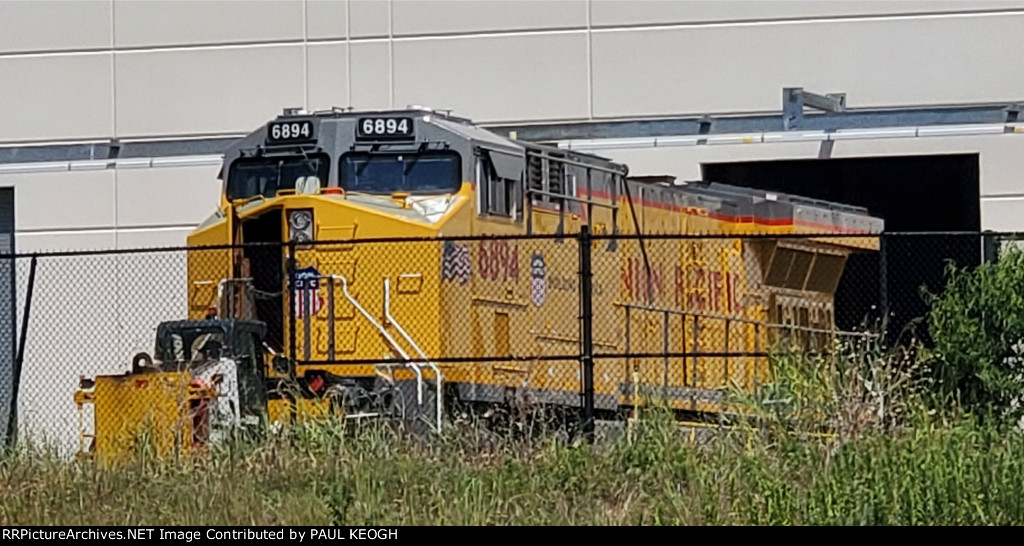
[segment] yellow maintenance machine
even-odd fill
[[[134,357],[131,370],[122,375],[97,376],[94,380],[82,378],[74,397],[80,413],[80,453],[108,459],[147,450],[159,456],[188,453],[227,436],[242,426],[259,424],[255,419],[266,410],[266,390],[261,371],[264,367],[262,341],[266,327],[261,323],[239,320],[168,321],[158,326],[154,358],[146,353],[139,353]],[[86,406],[90,406],[93,417],[91,432],[84,422]]]
[[[188,238],[188,319],[195,323],[219,324],[237,320],[265,327],[257,343],[233,355],[257,355],[243,363],[232,358],[240,374],[253,377],[242,416],[264,415],[281,424],[336,409],[351,415],[400,410],[440,426],[443,400],[474,404],[504,402],[512,391],[536,401],[570,408],[580,405],[578,360],[552,358],[577,352],[579,344],[578,250],[573,238],[586,225],[595,236],[592,252],[593,343],[598,353],[593,375],[597,409],[615,412],[633,406],[639,390],[656,389],[678,410],[721,411],[723,389],[732,382],[748,389],[768,377],[763,353],[782,324],[818,336],[834,331],[834,292],[850,253],[876,250],[883,222],[854,207],[705,182],[682,183],[666,177],[629,177],[627,166],[596,156],[518,141],[480,128],[468,120],[425,109],[401,111],[286,113],[233,144],[224,155],[220,206]],[[100,413],[101,385],[114,379],[96,378],[96,438],[139,421],[138,415]],[[116,380],[131,385],[142,373]],[[208,400],[196,389],[194,400]]]

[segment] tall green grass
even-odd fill
[[[680,437],[672,419],[659,411],[646,411],[631,433],[632,438],[590,447],[547,438],[513,441],[470,426],[451,432],[439,441],[428,442],[382,425],[354,425],[336,422],[300,427],[261,443],[239,442],[207,454],[178,461],[159,461],[141,456],[112,468],[91,462],[70,463],[41,448],[24,447],[0,462],[0,524],[176,525],[287,524],[397,525],[726,524],[1011,524],[1024,522],[1024,436],[964,422],[954,427],[918,427],[906,432],[867,432],[838,445],[829,440],[812,440],[733,431],[719,435],[709,442],[694,446]]]
[[[773,381],[752,393],[733,392],[733,402],[742,412],[706,442],[692,443],[681,433],[671,412],[645,406],[622,438],[587,445],[545,429],[541,413],[509,416],[520,423],[497,431],[474,421],[452,423],[442,437],[422,437],[383,422],[325,421],[268,433],[262,440],[235,440],[208,452],[172,461],[153,457],[151,444],[142,441],[134,458],[111,466],[92,461],[69,462],[40,445],[25,444],[0,459],[0,525],[52,524],[109,525],[236,525],[240,524],[341,525],[386,525],[799,524],[854,525],[1024,524],[1024,431],[991,419],[984,421],[925,403],[914,359],[866,339],[836,348],[823,358],[783,352],[771,359]]]

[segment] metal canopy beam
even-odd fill
[[[845,102],[845,93],[821,95],[804,91],[802,88],[783,88],[783,123],[784,129],[789,130],[801,127],[803,123],[804,108],[809,107],[824,111],[828,113],[840,113],[846,111]]]
[[[846,107],[845,94],[816,95],[799,88],[786,88],[783,92],[783,112],[775,114],[760,114],[708,116],[686,116],[639,120],[607,120],[545,124],[494,125],[485,127],[500,134],[515,132],[519,140],[544,142],[585,139],[655,137],[788,131],[797,129],[833,132],[837,130],[948,125],[994,124],[1020,121],[1021,103],[991,103],[893,108],[866,108],[850,109]],[[825,113],[804,113],[804,107],[817,108]]]
[[[178,139],[124,143],[113,141],[79,144],[28,145],[20,146],[0,147],[0,164],[44,162],[80,161],[92,160],[209,155],[221,155],[237,138],[215,138],[182,140]]]
[[[480,124],[496,133],[506,135],[514,132],[519,140],[533,142],[549,142],[584,139],[606,139],[777,132],[797,130],[834,132],[839,130],[957,125],[992,124],[1024,121],[1021,111],[1024,103],[993,103],[891,108],[847,108],[845,94],[839,93],[822,95],[808,92],[800,88],[784,88],[781,113],[702,116],[681,116],[633,120],[602,120],[579,122],[523,124]],[[226,136],[200,139],[168,139],[139,142],[107,142],[42,145],[0,146],[0,164],[208,155],[219,155],[239,137]],[[805,112],[805,109],[815,109],[821,112]]]
[[[886,110],[849,110],[842,114],[812,114],[802,116],[798,123],[787,128],[781,114],[736,116],[679,118],[620,121],[601,121],[549,124],[488,126],[487,128],[499,134],[506,134],[515,131],[518,139],[535,142],[582,139],[650,137],[785,131],[794,129],[834,131],[842,129],[858,129],[892,127],[909,127],[939,125],[1001,123],[1018,120],[1016,112],[1008,112],[1006,103],[993,105]]]

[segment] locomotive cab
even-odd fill
[[[379,390],[379,366],[346,364],[340,360],[379,359],[381,354],[438,350],[436,335],[422,332],[424,324],[439,324],[439,300],[429,297],[429,284],[411,294],[401,276],[417,274],[422,278],[440,266],[441,248],[424,245],[392,262],[380,258],[394,249],[367,244],[351,245],[352,240],[439,236],[458,215],[464,220],[470,207],[478,147],[465,134],[488,134],[494,148],[502,146],[498,139],[458,118],[412,108],[406,111],[351,114],[336,111],[312,113],[288,112],[228,148],[221,173],[223,190],[220,208],[189,237],[190,318],[246,316],[265,323],[268,349],[287,358],[287,366],[270,366],[267,377],[296,379],[318,397],[335,387],[345,392],[343,400],[363,400],[366,392]],[[391,278],[404,297],[394,299],[394,315],[417,322],[411,328],[421,340],[399,350],[381,337],[387,327],[379,317],[366,321],[357,308],[380,309],[387,298],[380,280]],[[227,292],[228,301],[248,290],[251,295],[246,304],[233,303],[211,310],[214,302]],[[231,249],[201,249],[211,245],[233,245]],[[287,421],[290,411],[270,411]]]

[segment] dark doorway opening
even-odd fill
[[[879,320],[885,307],[888,311],[888,334],[900,334],[911,321],[924,316],[927,310],[920,287],[936,292],[943,286],[946,263],[952,261],[959,266],[975,266],[982,260],[981,238],[976,235],[953,235],[949,232],[976,232],[980,229],[979,158],[976,154],[767,161],[703,164],[702,171],[703,180],[792,194],[864,207],[873,215],[885,219],[885,232],[914,232],[920,234],[903,236],[885,236],[882,252],[855,254],[849,260],[836,293],[836,323],[840,329],[855,329]]]
[[[0,317],[0,355],[0,441],[7,442],[7,431],[13,431],[17,421],[17,402],[14,398],[15,382],[21,381],[19,377],[15,377],[14,368],[17,349],[16,282],[16,270],[17,262],[13,256],[15,252],[14,188],[0,188],[0,255],[7,255],[0,262]]]
[[[264,245],[248,246],[244,247],[244,257],[247,261],[248,272],[238,272],[243,276],[251,277],[254,288],[258,291],[255,298],[256,317],[266,324],[267,330],[265,340],[275,351],[284,351],[284,301],[283,290],[284,274],[283,270],[282,221],[283,215],[279,208],[243,222],[242,227],[242,242],[247,243],[268,243]]]

